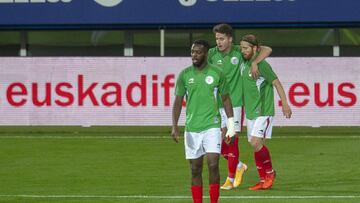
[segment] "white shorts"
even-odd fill
[[[252,136],[253,136],[261,138],[271,139],[273,123],[273,116],[261,116],[253,120],[247,120],[247,132],[248,140],[250,143],[251,137]]]
[[[194,132],[187,132],[185,131],[184,135],[184,139],[185,151],[186,159],[196,159],[206,154],[207,153],[219,153],[220,155],[221,149],[221,132],[220,128],[212,128],[198,133]]]
[[[233,111],[235,126],[235,132],[241,132],[243,124],[244,118],[244,112],[243,107],[235,107],[234,106]],[[221,122],[221,128],[223,128],[227,127],[227,118],[226,113],[224,108],[220,108]]]

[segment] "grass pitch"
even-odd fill
[[[144,202],[148,203],[177,202],[191,202],[189,185],[190,181],[190,170],[188,162],[184,158],[183,139],[178,145],[170,139],[170,128],[156,127],[92,127],[88,128],[76,127],[0,127],[0,202],[105,202]],[[271,152],[274,167],[277,171],[277,179],[272,189],[267,191],[248,191],[248,187],[256,183],[258,179],[252,151],[245,137],[245,133],[241,133],[240,146],[240,156],[242,161],[249,165],[249,169],[245,175],[243,184],[239,188],[229,191],[221,191],[221,197],[220,202],[275,202],[360,202],[360,127],[346,127],[294,128],[273,128],[273,138],[267,144]],[[221,157],[221,183],[225,180],[227,170],[225,161]],[[204,195],[208,197],[207,186],[207,170],[204,166]],[[204,200],[209,203],[209,198]]]

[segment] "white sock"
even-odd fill
[[[241,169],[243,165],[243,164],[240,160],[237,166],[237,169]]]
[[[232,178],[228,177],[229,180],[231,180],[229,181],[233,183],[234,182],[234,178]]]

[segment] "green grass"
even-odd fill
[[[93,127],[89,128],[73,127],[0,127],[0,202],[140,202],[191,202],[191,198],[175,199],[158,199],[153,196],[183,196],[190,197],[189,187],[190,179],[190,171],[188,163],[184,158],[184,151],[183,142],[176,144],[169,138],[169,128],[157,127]],[[304,128],[274,128],[273,133],[274,138],[267,143],[272,155],[273,163],[278,175],[273,189],[266,191],[248,191],[247,187],[257,182],[257,174],[253,159],[253,153],[243,134],[240,140],[241,158],[249,167],[243,184],[236,190],[221,192],[221,202],[307,202],[360,202],[360,157],[360,127]],[[349,198],[291,199],[250,198],[240,199],[224,199],[232,196],[242,198],[249,196],[265,197],[270,196],[303,196],[345,196]],[[221,158],[221,182],[226,178],[226,162]],[[205,167],[204,174],[204,195],[207,195],[207,171]],[[139,195],[149,196],[153,198],[125,198],[119,196],[137,196]],[[21,197],[15,195],[38,195],[42,197]],[[64,195],[67,197],[45,197],[52,195]],[[316,136],[310,138],[304,136]],[[157,136],[162,137],[153,139]]]

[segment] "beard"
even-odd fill
[[[206,58],[201,58],[203,59],[200,59],[195,62],[193,62],[193,65],[197,67],[199,67],[204,63],[205,59]]]
[[[253,59],[251,58],[255,55],[252,53],[248,53],[250,54],[244,55],[242,56],[246,59],[244,60],[248,60]]]

